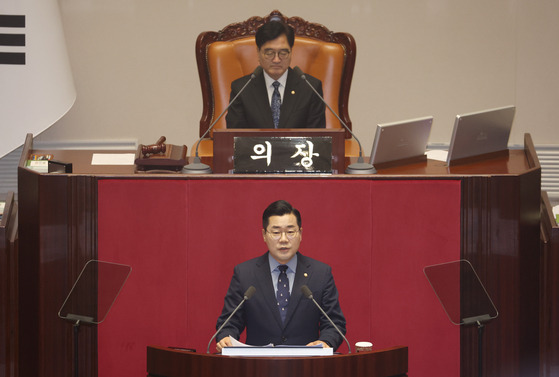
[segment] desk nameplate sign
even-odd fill
[[[282,137],[247,137],[234,137],[234,173],[332,173],[332,137],[326,136],[318,136],[306,137],[302,136],[292,137],[288,136]]]

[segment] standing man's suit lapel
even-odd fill
[[[294,282],[288,306],[288,310],[285,322],[285,325],[288,325],[297,307],[302,299],[307,299],[302,295],[301,288],[303,285],[307,285],[312,275],[312,271],[310,267],[310,263],[308,263],[305,257],[298,253],[297,258],[297,268]]]
[[[279,327],[282,328],[283,324],[279,312],[277,302],[276,295],[272,281],[271,276],[271,272],[269,266],[268,257],[267,253],[257,261],[257,266],[259,267],[256,272],[257,276],[257,280],[261,286],[257,288],[257,292],[260,289],[265,302],[273,316]]]
[[[276,295],[271,278],[271,274],[268,261],[268,254],[266,254],[258,260],[257,265],[258,268],[256,272],[258,281],[260,286],[256,287],[258,292],[262,290],[264,299],[276,322],[281,329],[288,325],[299,303],[302,299],[306,299],[302,294],[301,287],[308,284],[312,276],[311,266],[303,255],[298,254],[297,269],[293,286],[289,301],[287,314],[285,323],[282,322],[277,305]]]

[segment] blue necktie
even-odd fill
[[[274,91],[272,97],[271,104],[271,108],[274,126],[274,128],[278,128],[280,115],[281,100],[281,96],[279,92],[279,88],[280,84],[277,80],[272,84],[274,87]]]
[[[281,271],[278,277],[277,288],[277,299],[279,311],[283,322],[284,322],[287,313],[287,309],[288,301],[290,296],[289,289],[289,281],[287,276],[286,271],[288,267],[285,265],[279,265],[278,268]]]

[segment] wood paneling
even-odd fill
[[[5,202],[5,206],[2,218],[0,222],[0,376],[14,376],[17,372],[17,351],[16,351],[18,335],[17,330],[18,313],[17,302],[17,289],[18,285],[17,264],[18,243],[17,234],[18,229],[17,218],[17,205],[13,191],[9,192],[5,197],[0,198],[0,200]]]
[[[461,216],[461,255],[473,264],[499,311],[499,317],[487,325],[484,341],[484,376],[512,377],[537,376],[539,372],[538,361],[539,350],[540,306],[557,297],[550,289],[540,304],[539,207],[540,169],[527,142],[527,151],[512,151],[505,157],[448,168],[442,163],[432,161],[403,167],[380,170],[378,175],[354,177],[332,175],[332,180],[340,181],[353,180],[449,179],[462,181]],[[20,166],[19,186],[20,204],[19,313],[19,363],[21,376],[69,375],[71,371],[72,342],[71,325],[58,318],[56,314],[84,263],[97,256],[97,179],[109,177],[138,180],[251,180],[250,176],[217,175],[201,177],[186,177],[182,175],[160,175],[134,174],[131,168],[112,168],[110,172],[90,165],[91,152],[64,151],[64,160],[74,162],[74,175],[41,175]],[[83,328],[80,334],[80,376],[96,376],[96,330]],[[462,377],[474,375],[477,368],[477,331],[472,328],[462,328],[461,353]],[[275,175],[261,178],[271,183],[289,179],[317,179],[304,176]],[[402,222],[411,226],[422,219],[408,219],[402,213]],[[549,258],[541,258],[542,266],[548,269]]]
[[[208,354],[199,354],[159,347],[151,346],[147,350],[147,366],[148,376],[159,377],[204,377],[223,376],[236,377],[311,376],[392,377],[407,375],[408,367],[408,347],[396,347],[377,351],[317,358],[238,358],[224,357]]]

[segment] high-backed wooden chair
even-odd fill
[[[351,129],[352,125],[348,111],[349,94],[355,64],[356,46],[354,39],[350,34],[339,32],[335,34],[322,25],[306,21],[298,17],[285,17],[277,10],[264,17],[251,17],[245,21],[228,25],[220,31],[212,31],[202,32],[198,37],[196,43],[196,57],[202,92],[203,110],[200,122],[200,137],[207,131],[209,127],[227,106],[229,102],[231,81],[251,73],[258,64],[257,49],[254,36],[259,27],[268,21],[279,20],[295,28],[295,38],[291,66],[299,66],[302,71],[315,77],[322,81],[325,100],[347,125]],[[212,131],[200,144],[198,152],[201,157],[213,155]],[[358,156],[357,144],[351,138],[351,134],[346,131],[346,156]],[[343,127],[334,115],[326,108],[326,128]],[[213,128],[226,129],[225,115]],[[196,143],[190,152],[195,155]]]

